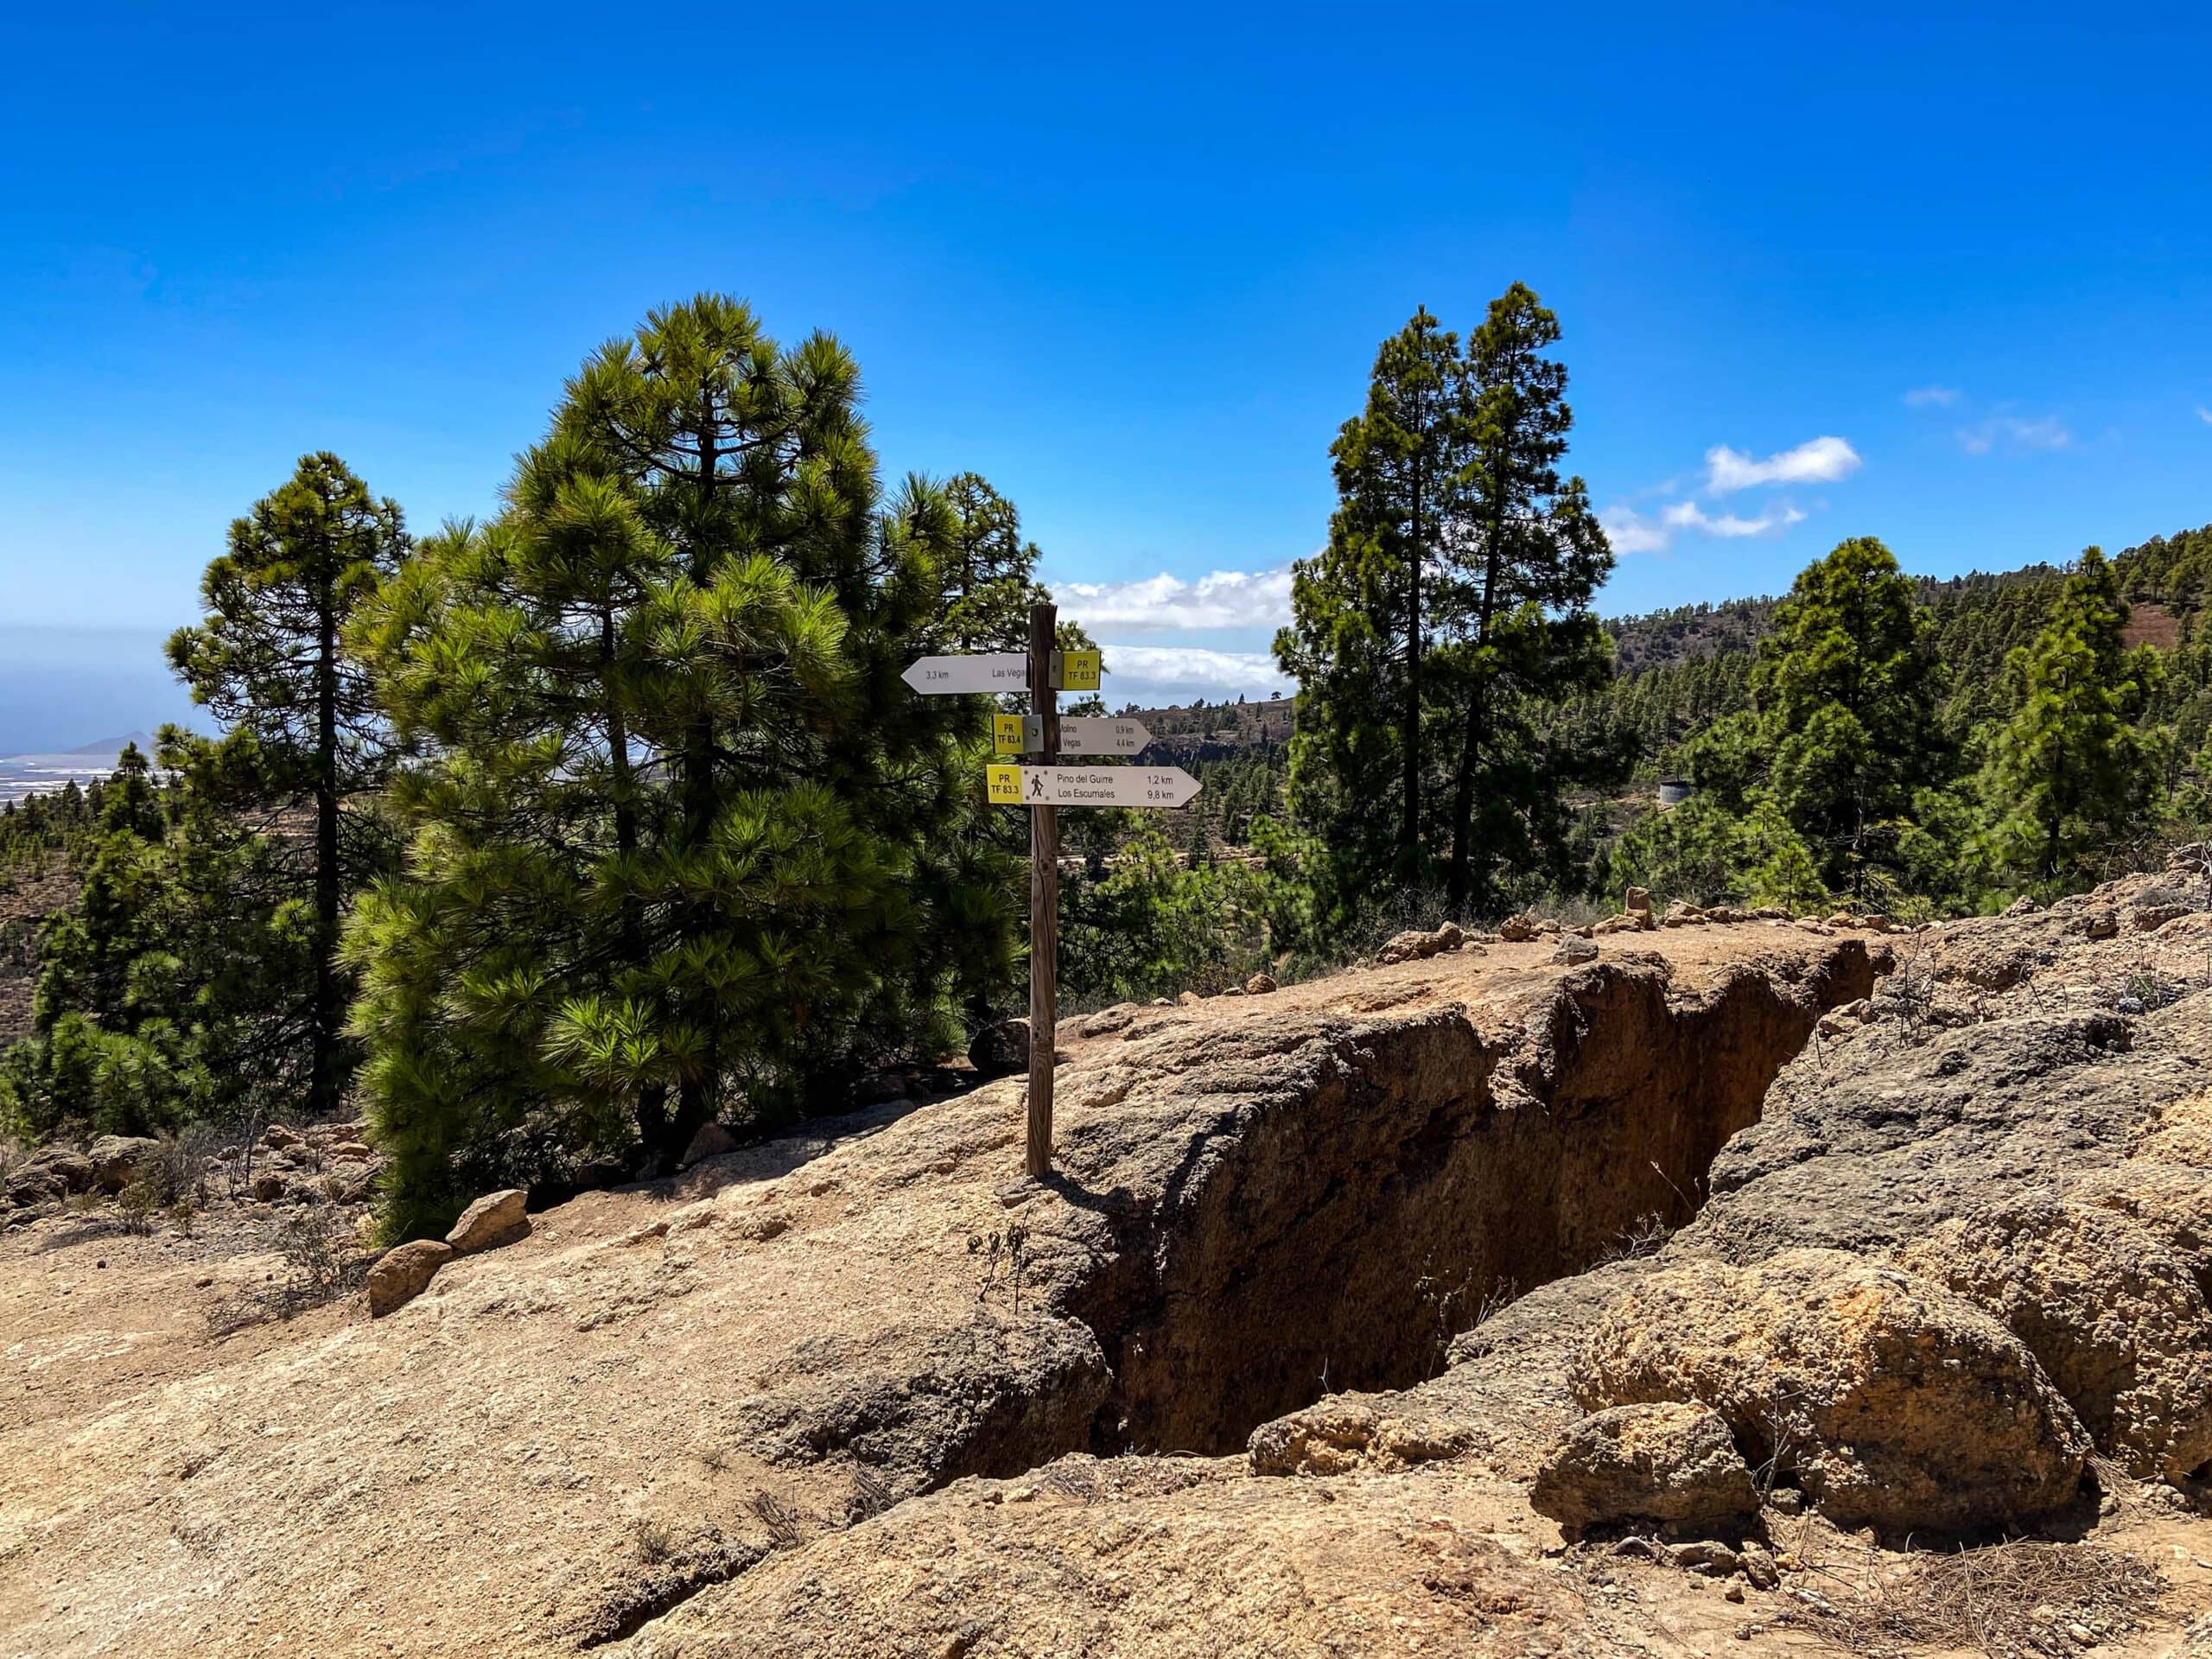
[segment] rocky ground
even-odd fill
[[[276,1271],[278,1256],[196,1259],[209,1242],[111,1231],[83,1199],[0,1236],[0,1643],[9,1653],[830,1655],[2179,1653],[2212,1598],[2212,1529],[2197,1508],[2212,1446],[2212,917],[2198,874],[2181,869],[2038,912],[1923,931],[1738,917],[1394,941],[1394,963],[1271,993],[1094,1014],[1063,1030],[1057,1176],[1020,1180],[1020,1086],[1009,1081],[927,1107],[902,1102],[532,1214],[524,1236],[435,1259],[418,1294],[372,1321],[360,1297],[218,1334],[224,1281]]]

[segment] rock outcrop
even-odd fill
[[[1904,1252],[1902,1265],[1986,1309],[2017,1334],[2081,1418],[2098,1446],[2136,1475],[2181,1482],[2212,1459],[2212,1313],[2189,1263],[2141,1224],[2111,1209],[2062,1201],[2046,1191],[1984,1213],[1950,1220]]]
[[[1897,1531],[1962,1531],[2039,1521],[2072,1503],[2090,1444],[2074,1413],[2015,1335],[1965,1300],[1916,1278],[1838,1251],[1786,1251],[1753,1267],[1690,1261],[1651,1276],[1610,1306],[1572,1365],[1568,1386],[1588,1410],[1656,1402],[1697,1403],[1718,1411],[1751,1460],[1775,1466],[1837,1523]]]

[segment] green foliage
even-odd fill
[[[1208,995],[1238,983],[1268,963],[1270,949],[1266,872],[1244,861],[1179,861],[1171,832],[1177,828],[1162,814],[1147,814],[1122,846],[1109,870],[1071,880],[1063,887],[1061,949],[1063,982],[1071,997],[1103,1000],[1143,999],[1192,989]]]
[[[390,865],[395,850],[387,828],[367,805],[389,773],[391,755],[365,665],[344,644],[347,624],[407,556],[408,540],[397,505],[374,497],[334,454],[319,453],[302,457],[292,479],[232,525],[227,552],[210,563],[202,583],[205,620],[173,635],[168,651],[177,674],[227,729],[219,742],[166,732],[169,762],[194,773],[200,791],[272,829],[280,815],[303,805],[311,817],[311,837],[284,836],[271,844],[295,853],[311,905],[311,969],[303,984],[309,1113],[335,1110],[356,1058],[345,1036],[345,1011],[353,989],[337,961],[340,923],[351,896]]]
[[[2148,826],[2162,776],[2163,736],[2134,725],[2162,671],[2155,650],[2126,651],[2121,635],[2128,615],[2115,569],[2092,547],[2066,580],[2050,620],[2032,646],[2014,652],[2009,665],[2015,712],[1997,739],[1985,773],[1985,796],[1994,820],[1993,854],[2014,878],[2037,892],[2058,891],[2083,880],[2101,852]]]
[[[1294,569],[1293,622],[1276,639],[1278,661],[1301,683],[1300,729],[1291,746],[1289,810],[1313,848],[1320,913],[1338,925],[1441,877],[1452,906],[1491,910],[1530,878],[1558,879],[1566,826],[1565,788],[1599,768],[1586,726],[1560,716],[1560,699],[1605,680],[1608,650],[1587,604],[1612,561],[1580,481],[1557,474],[1571,423],[1562,365],[1542,354],[1560,337],[1556,320],[1523,285],[1513,286],[1464,346],[1423,310],[1378,352],[1365,410],[1344,425],[1332,450],[1339,499],[1326,548]]]
[[[944,591],[959,512],[919,480],[882,510],[850,357],[825,334],[780,347],[740,302],[709,295],[660,312],[584,365],[542,442],[524,455],[499,522],[449,530],[387,588],[360,630],[394,722],[417,757],[393,794],[412,834],[406,880],[384,882],[363,903],[347,950],[365,976],[355,1022],[371,1052],[364,1075],[394,1171],[389,1225],[403,1234],[437,1226],[489,1173],[543,1174],[531,1161],[642,1147],[664,1165],[715,1115],[764,1122],[836,1102],[855,1071],[957,1046],[958,1008],[997,996],[1013,972],[1014,871],[979,825],[985,700],[913,697],[898,676],[952,615],[977,639],[1008,625],[1003,612],[1027,550],[969,555],[992,598]]]
[[[1820,905],[1828,894],[1815,855],[1771,794],[1758,790],[1745,798],[1739,811],[1719,798],[1699,795],[1670,811],[1648,813],[1613,847],[1608,886],[1616,894],[1633,884],[1648,887],[1659,903],[1682,900],[1702,906],[1724,904],[1800,908]]]
[[[298,988],[310,982],[314,935],[310,909],[264,838],[248,832],[187,781],[161,790],[152,783],[145,759],[132,747],[102,796],[100,827],[80,845],[82,887],[76,910],[49,920],[41,933],[34,1033],[0,1058],[0,1115],[18,1133],[39,1138],[63,1132],[143,1134],[225,1116],[250,1104],[292,1107],[307,1087],[306,1011]]]
[[[1908,578],[1886,548],[1871,537],[1846,540],[1802,573],[1775,614],[1776,631],[1763,642],[1753,689],[1774,742],[1770,781],[1777,803],[1815,851],[1826,880],[1864,898],[1870,866],[1893,864],[1897,826],[1909,814],[1914,791],[1936,777],[1942,760],[1936,737],[1936,664],[1927,647],[1928,622]]]
[[[1389,884],[1415,885],[1427,874],[1421,794],[1428,710],[1421,694],[1422,658],[1433,626],[1423,583],[1440,571],[1442,538],[1463,512],[1467,443],[1465,369],[1458,339],[1423,308],[1378,350],[1364,410],[1344,424],[1331,450],[1339,500],[1324,550],[1294,566],[1292,625],[1279,633],[1274,648],[1283,670],[1300,682],[1302,719],[1291,748],[1289,791],[1295,816],[1325,852],[1313,869],[1331,912],[1348,916]]]

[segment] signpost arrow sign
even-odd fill
[[[927,695],[953,695],[1026,692],[1028,689],[1028,657],[1017,652],[924,658],[915,662],[900,677],[916,691]]]
[[[1127,766],[1095,767],[991,766],[988,769],[988,796],[992,803],[1038,807],[1081,806],[1099,807],[1173,808],[1185,804],[1199,792],[1200,784],[1183,769]]]
[[[1060,753],[1064,754],[1137,754],[1147,747],[1151,740],[1147,728],[1135,720],[1121,718],[1065,716],[1060,721]]]

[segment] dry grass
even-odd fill
[[[2037,1659],[2082,1651],[2082,1634],[2101,1643],[2133,1630],[2154,1610],[2168,1587],[2161,1573],[2127,1552],[2090,1544],[2018,1542],[1949,1553],[1914,1553],[1860,1573],[1825,1573],[1823,1590],[1791,1586],[1796,1605],[1783,1619],[1845,1652],[1873,1659],[1893,1659],[1926,1649],[1961,1650],[1998,1659]]]

